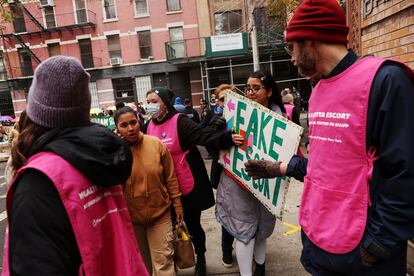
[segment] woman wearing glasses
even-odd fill
[[[253,258],[254,258],[256,265],[254,276],[265,275],[266,239],[272,234],[275,224],[275,218],[248,190],[242,183],[237,180],[228,172],[225,169],[221,175],[216,196],[216,217],[219,222],[236,240],[236,254],[241,276],[252,276]],[[251,74],[247,80],[246,89],[246,97],[268,108],[281,115],[286,112],[274,80],[272,76],[259,71]]]

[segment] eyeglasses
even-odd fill
[[[250,91],[255,94],[257,94],[260,90],[261,89],[266,87],[264,86],[257,86],[249,87],[251,86],[246,86],[245,91],[246,94]]]
[[[284,48],[288,55],[292,56],[293,54],[293,44],[289,43],[286,43],[284,46]]]

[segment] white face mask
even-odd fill
[[[147,112],[151,115],[151,117],[155,119],[159,117],[160,113],[160,104],[158,103],[149,103],[146,107]]]

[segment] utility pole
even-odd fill
[[[255,5],[254,0],[248,0],[249,24],[250,28],[250,32],[252,47],[254,71],[256,71],[260,70],[259,59],[259,55],[257,41],[257,35],[256,28],[254,11],[255,9]]]

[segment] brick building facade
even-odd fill
[[[360,55],[372,54],[378,57],[387,58],[391,58],[406,63],[410,68],[414,69],[414,1],[410,0],[351,0],[347,2],[347,10],[348,22],[351,27],[350,38],[350,45]]]

